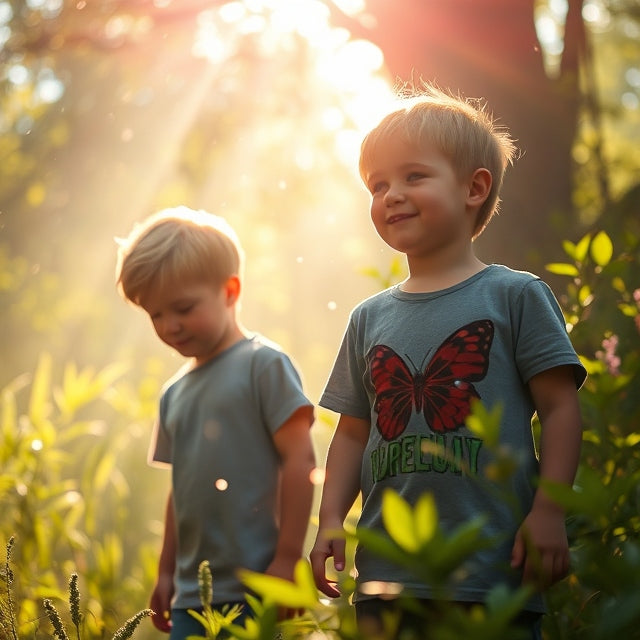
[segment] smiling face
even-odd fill
[[[242,336],[235,320],[234,306],[239,292],[239,281],[235,276],[222,285],[215,286],[209,283],[199,282],[187,284],[166,284],[160,287],[152,287],[141,301],[141,305],[151,319],[155,332],[163,342],[177,351],[182,355],[193,359],[195,366],[200,366],[236,342]]]
[[[364,178],[372,197],[371,206],[371,218],[378,234],[390,247],[411,257],[425,257],[456,246],[465,247],[471,242],[475,218],[475,210],[469,207],[469,183],[457,176],[449,159],[433,145],[422,144],[419,148],[395,137],[380,144]]]

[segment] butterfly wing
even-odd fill
[[[376,394],[374,408],[377,414],[376,425],[384,440],[392,440],[400,435],[405,429],[413,411],[414,395],[415,391],[414,378],[407,366],[399,355],[391,348],[385,345],[377,345],[369,352],[369,357],[371,376]]]
[[[494,324],[489,320],[479,320],[463,326],[448,337],[437,350],[425,371],[422,389],[423,397],[423,414],[427,422],[434,431],[441,432],[455,430],[464,425],[471,408],[471,400],[480,397],[472,383],[484,379],[489,365],[489,353],[494,333]]]

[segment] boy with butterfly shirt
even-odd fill
[[[567,335],[562,314],[550,288],[535,275],[479,261],[472,245],[496,211],[504,172],[516,149],[507,132],[497,127],[485,108],[426,85],[421,95],[406,98],[401,108],[389,114],[363,139],[359,172],[371,195],[371,218],[378,234],[392,248],[406,255],[409,275],[405,281],[363,301],[352,311],[339,353],[319,404],[341,415],[328,452],[317,539],[310,555],[317,587],[331,598],[340,594],[326,576],[326,561],[332,556],[336,571],[345,568],[345,541],[336,534],[361,490],[363,506],[358,526],[383,532],[381,509],[383,491],[393,489],[413,504],[424,491],[434,494],[442,527],[448,532],[479,515],[487,517],[485,531],[496,542],[491,548],[479,550],[450,586],[453,601],[480,604],[495,585],[533,584],[537,589],[519,620],[532,638],[540,638],[540,618],[545,609],[541,591],[568,573],[569,557],[563,510],[538,488],[537,477],[571,485],[577,468],[581,439],[581,422],[577,392],[586,375]],[[357,588],[354,598],[359,625],[369,631],[380,625],[384,610],[395,606],[389,596],[400,583],[404,593],[427,604],[436,595],[409,572],[360,547],[356,550]],[[476,398],[488,408],[502,405],[501,444],[512,451],[518,464],[507,488],[512,500],[506,501],[483,489],[484,474],[492,456],[464,423]],[[540,456],[536,454],[530,423],[536,411],[542,426]],[[413,621],[420,636],[428,634],[421,619]]]

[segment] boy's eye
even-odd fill
[[[176,310],[179,314],[183,315],[187,314],[192,310],[194,305],[193,304],[189,304],[190,305],[180,307]]]
[[[416,172],[411,172],[413,173],[408,174],[407,179],[408,182],[416,181],[421,179],[425,177],[425,174]]]
[[[373,194],[377,193],[384,190],[385,188],[385,183],[383,182],[376,182],[370,186],[370,192]]]

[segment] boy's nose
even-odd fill
[[[405,198],[403,190],[397,185],[390,185],[387,191],[384,196],[384,201],[388,206],[404,200]]]
[[[178,317],[168,317],[163,319],[161,325],[160,329],[163,335],[168,335],[174,334],[180,331],[180,323]]]

